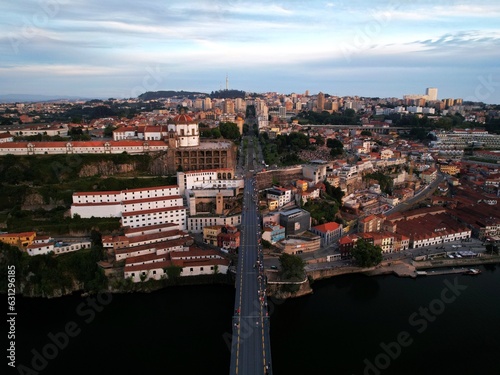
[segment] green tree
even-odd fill
[[[104,129],[103,133],[104,137],[112,137],[113,135],[113,131],[117,128],[113,127],[115,126],[109,125]]]
[[[221,132],[219,128],[214,128],[212,129],[211,130],[211,134],[212,138],[217,139],[222,137],[222,136]]]
[[[382,261],[382,250],[380,246],[376,246],[368,242],[363,239],[359,239],[353,249],[352,249],[351,253],[356,262],[358,266],[363,267],[372,267],[378,264]]]
[[[232,139],[230,140],[238,139],[240,136],[239,130],[237,124],[230,122],[221,122],[219,125],[219,129],[222,136],[226,139]]]
[[[166,266],[165,271],[169,280],[174,280],[180,277],[182,271],[182,267],[174,265],[171,265],[167,267]]]
[[[332,148],[343,148],[343,143],[337,139],[328,138],[326,144],[327,147]]]
[[[296,280],[298,281],[303,280],[305,272],[305,263],[303,259],[298,256],[284,253],[279,258],[281,269],[281,274],[284,279],[292,280]]]
[[[325,180],[324,182],[325,186],[326,194],[330,197],[336,200],[339,205],[340,207],[342,203],[342,199],[345,194],[341,189],[340,187],[336,187],[332,186],[329,182]]]

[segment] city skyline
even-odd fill
[[[339,96],[402,97],[408,94],[424,94],[427,87],[439,87],[439,99],[452,98],[496,104],[500,102],[500,28],[497,21],[500,15],[500,5],[493,1],[479,0],[472,6],[461,0],[434,2],[429,0],[368,2],[318,1],[257,1],[225,0],[158,3],[154,1],[136,2],[81,2],[74,0],[44,0],[35,4],[22,0],[15,3],[0,4],[0,52],[3,58],[0,64],[0,95],[15,94],[77,96],[96,98],[121,98],[136,97],[145,91],[176,90],[208,92],[226,88],[226,75],[231,88],[253,92],[303,93],[307,90],[313,95],[321,92]]]

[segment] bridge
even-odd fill
[[[365,130],[374,133],[388,134],[391,132],[395,132],[399,133],[404,132],[408,132],[412,129],[409,127],[393,126],[369,125],[371,124],[361,125],[333,125],[329,124],[325,125],[321,124],[307,124],[305,125],[301,125],[304,129],[309,127],[314,128],[319,128],[332,129],[337,131],[342,130],[357,130],[361,131]]]
[[[266,290],[266,283],[263,265],[263,256],[260,241],[260,227],[257,203],[257,194],[255,186],[255,180],[251,174],[247,174],[245,181],[244,198],[242,220],[242,237],[240,243],[236,276],[235,302],[233,320],[233,328],[231,346],[231,354],[230,375],[265,375],[272,374],[270,339],[270,329]]]

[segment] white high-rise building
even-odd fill
[[[435,101],[437,100],[438,90],[437,88],[427,88],[426,91],[427,100],[431,101]]]

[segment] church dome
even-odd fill
[[[193,122],[193,118],[186,114],[185,113],[182,109],[180,113],[180,114],[174,117],[173,119],[174,123],[179,124],[188,124]]]
[[[173,118],[173,121],[176,123],[190,123],[194,120],[188,115],[184,114],[179,114]]]

